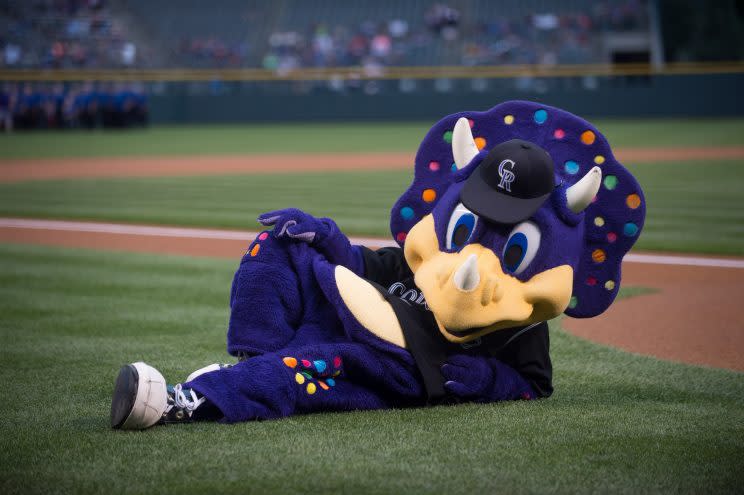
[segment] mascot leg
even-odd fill
[[[268,353],[245,360],[231,367],[204,374],[182,386],[193,390],[221,411],[224,421],[231,422],[285,417],[290,415],[324,411],[364,410],[385,408],[391,406],[420,405],[424,399],[417,372],[410,362],[401,361],[397,356],[384,354],[359,343],[308,345],[278,353]]]
[[[290,251],[292,247],[288,241],[274,238],[269,232],[262,232],[249,247],[241,262],[233,280],[230,299],[231,312],[227,338],[228,352],[239,357],[250,356],[280,349],[286,346],[293,338],[302,321],[303,305],[300,276],[295,268]]]

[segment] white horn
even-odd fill
[[[597,193],[601,184],[602,178],[602,173],[600,168],[595,166],[579,181],[567,189],[566,194],[567,203],[570,209],[575,213],[580,213],[590,204]]]
[[[461,117],[456,123],[453,130],[452,141],[452,150],[455,163],[458,169],[461,169],[468,165],[470,162],[479,152],[472,135],[469,122],[467,118]]]
[[[477,257],[475,254],[471,254],[466,260],[458,269],[453,278],[453,281],[457,289],[463,292],[471,292],[477,287],[480,281],[480,277],[478,272]]]

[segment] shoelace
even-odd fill
[[[193,390],[189,389],[191,399],[183,392],[183,388],[181,384],[176,384],[174,387],[174,407],[186,410],[190,416],[196,408],[206,401],[205,397],[198,398],[196,394]]]

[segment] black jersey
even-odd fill
[[[532,387],[538,397],[549,397],[552,393],[552,366],[549,354],[549,337],[547,322],[496,331],[464,344],[454,344],[445,339],[441,333],[420,289],[415,285],[413,274],[406,262],[401,248],[385,248],[375,251],[363,247],[365,267],[365,277],[375,286],[391,305],[400,323],[409,349],[415,360],[424,380],[430,402],[434,403],[449,400],[444,389],[441,368],[451,354],[465,354],[495,358],[517,371]]]

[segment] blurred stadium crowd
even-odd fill
[[[137,65],[137,46],[127,30],[126,19],[112,12],[104,0],[3,0],[0,4],[0,42],[3,46],[3,64],[8,67],[55,68],[108,68],[132,67]]]
[[[195,0],[0,0],[0,80],[11,81],[0,90],[0,124],[4,129],[126,127],[148,122],[148,94],[154,107],[176,120],[213,111],[215,118],[240,106],[235,99],[220,107],[199,97],[245,98],[246,110],[256,111],[265,101],[255,95],[280,98],[284,95],[380,95],[410,96],[497,92],[504,95],[538,95],[622,89],[634,86],[649,87],[668,62],[734,62],[744,60],[744,3],[740,0],[560,0],[353,0],[220,0],[208,3]],[[146,80],[145,84],[105,82],[111,80]],[[607,71],[625,64],[624,71],[607,75]],[[220,69],[258,69],[226,72]],[[56,83],[63,73],[66,83]]]
[[[372,69],[378,66],[534,64],[587,63],[606,62],[599,47],[602,33],[609,31],[639,31],[649,29],[647,0],[622,0],[549,2],[531,1],[494,4],[486,0],[439,2],[429,0],[360,2],[279,0],[270,3],[253,0],[221,0],[206,7],[201,0],[180,0],[175,6],[169,0],[5,0],[0,3],[0,42],[3,48],[2,64],[7,67],[79,68],[174,67],[261,67],[282,72],[305,67],[366,66]]]
[[[606,30],[640,30],[648,27],[647,10],[640,0],[626,0],[612,4],[597,2],[589,11],[575,11],[558,6],[554,9],[517,15],[489,8],[489,15],[475,19],[466,19],[458,8],[442,3],[434,3],[416,15],[405,18],[393,15],[379,21],[364,20],[357,24],[308,23],[300,29],[278,30],[270,34],[268,48],[262,60],[263,68],[281,70],[309,67],[361,66],[374,70],[378,66],[454,65],[544,64],[553,65],[560,63],[590,63],[603,62],[601,53],[598,49],[600,33]]]
[[[141,85],[116,83],[106,84],[96,84],[90,83],[66,85],[62,83],[46,84],[39,85],[30,83],[18,84],[6,83],[0,90],[0,128],[6,131],[13,130],[80,128],[84,129],[105,128],[121,128],[147,125],[149,112],[147,98]]]

